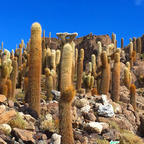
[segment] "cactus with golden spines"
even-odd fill
[[[44,71],[46,67],[46,59],[47,49],[45,48],[43,48],[42,53],[42,72],[44,75]]]
[[[14,57],[12,60],[12,65],[13,69],[11,73],[10,78],[12,82],[12,93],[11,98],[14,99],[15,97],[15,92],[17,79],[17,75],[18,71],[17,72],[18,68],[17,57]]]
[[[106,51],[103,51],[101,55],[102,67],[101,80],[99,93],[102,94],[106,94],[107,95],[109,91],[110,83],[110,75],[111,71],[110,70],[110,66],[107,55]]]
[[[47,48],[46,55],[46,67],[49,68],[50,68],[51,55],[51,49],[49,48]]]
[[[81,88],[82,82],[83,68],[84,54],[84,49],[80,49],[80,52],[78,60],[77,73],[77,85],[76,86],[77,90],[80,90]]]
[[[133,39],[129,38],[129,41],[132,42],[132,40]]]
[[[118,102],[120,98],[120,54],[119,53],[115,53],[114,58],[114,64],[112,74],[112,93],[111,97],[114,102]]]
[[[124,38],[121,38],[121,47],[123,50],[124,46]]]
[[[59,49],[57,50],[56,51],[56,61],[55,59],[56,63],[56,66],[60,64],[61,52]]]
[[[45,70],[45,74],[46,78],[45,83],[46,94],[47,100],[51,101],[52,99],[53,101],[53,94],[51,92],[53,89],[53,77],[51,72],[49,68],[46,68]]]
[[[141,55],[142,47],[142,42],[140,36],[138,39],[137,37],[136,44],[137,49],[136,47],[137,50],[137,53],[140,53]]]
[[[136,51],[136,37],[133,37],[133,50]]]
[[[129,90],[131,83],[131,75],[130,71],[128,67],[125,67],[124,72],[124,84]]]
[[[60,73],[61,73],[60,85],[60,89],[61,91],[66,87],[68,87],[72,85],[72,60],[73,56],[72,51],[73,53],[72,46],[68,43],[66,43],[63,47],[62,54],[61,65],[61,69]]]
[[[96,57],[93,53],[91,56],[92,68],[92,75],[95,76],[96,76]]]
[[[28,102],[30,106],[30,108],[36,112],[39,117],[40,113],[40,98],[41,80],[41,73],[42,49],[42,39],[41,35],[42,33],[41,25],[38,23],[33,23],[31,29],[31,33],[30,50],[30,56],[29,65],[28,82],[28,98],[29,96]]]
[[[101,66],[101,57],[102,49],[102,45],[100,41],[98,41],[97,45],[98,43],[98,49],[97,62],[97,68],[100,68]]]
[[[77,73],[78,61],[78,49],[76,47],[75,52],[75,75],[77,79]]]
[[[12,99],[12,82],[9,78],[6,82],[7,88],[7,97],[8,99]]]
[[[112,33],[112,42],[114,45],[114,49],[118,48],[117,47],[116,34]]]
[[[51,32],[49,32],[49,40],[51,44]]]
[[[22,64],[22,51],[23,45],[21,44],[23,43],[19,44],[19,53],[18,62],[18,66],[21,66]]]
[[[92,91],[91,90],[94,86],[94,76],[93,76],[90,74],[84,76],[84,80],[82,81],[84,81],[84,85],[86,89],[86,92]]]
[[[24,82],[23,86],[25,97],[25,102],[28,102],[29,98],[28,93],[28,77],[26,77],[28,76],[24,77]]]
[[[72,125],[72,116],[71,105],[73,100],[75,96],[75,91],[73,87],[72,86],[68,86],[63,89],[63,91],[61,91],[61,95],[59,103],[59,132],[62,137],[61,138],[61,143],[64,144],[73,144],[75,143],[74,140]]]
[[[131,84],[130,89],[130,103],[133,107],[136,112],[136,88],[134,84]]]
[[[56,52],[57,51],[53,50],[51,52],[51,60],[50,58],[51,69],[57,70],[56,69]]]
[[[1,46],[1,50],[3,53],[3,42],[2,40]]]
[[[11,59],[14,59],[14,50],[12,49],[11,55]]]
[[[132,68],[133,65],[133,44],[134,43],[130,42],[129,54],[130,64]]]

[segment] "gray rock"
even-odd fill
[[[51,93],[52,93],[54,97],[52,98],[55,100],[59,100],[60,98],[61,92],[56,90],[52,90]]]
[[[54,133],[51,138],[51,143],[54,144],[61,144],[61,135],[59,135],[55,133]]]
[[[100,105],[98,110],[98,114],[102,116],[109,117],[113,117],[114,115],[114,110],[111,104],[106,104],[108,105]]]

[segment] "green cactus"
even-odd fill
[[[96,58],[94,54],[91,55],[92,68],[92,74],[95,78],[96,74]]]

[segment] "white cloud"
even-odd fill
[[[144,1],[144,0],[135,0],[135,5],[140,6]]]

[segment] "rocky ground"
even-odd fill
[[[75,142],[77,144],[108,144],[111,140],[116,141],[120,141],[121,144],[125,144],[128,143],[133,144],[135,143],[140,144],[144,143],[143,139],[139,137],[143,137],[144,128],[144,117],[143,112],[144,106],[140,103],[142,103],[144,98],[143,96],[142,89],[137,89],[137,105],[139,109],[135,112],[131,104],[128,103],[129,99],[129,90],[124,86],[122,86],[120,94],[121,96],[121,102],[117,103],[112,102],[109,96],[103,95],[92,95],[89,93],[77,94],[74,101],[72,106],[73,120],[73,127]],[[8,101],[4,95],[0,95],[0,113],[1,117],[0,122],[0,144],[25,144],[30,143],[35,144],[49,144],[47,143],[59,144],[60,137],[58,134],[59,116],[58,107],[59,93],[53,92],[55,95],[55,100],[47,102],[43,99],[41,101],[41,118],[36,118],[34,113],[29,109],[28,104],[23,104],[23,92],[19,89],[17,89],[17,100],[14,102]]]

